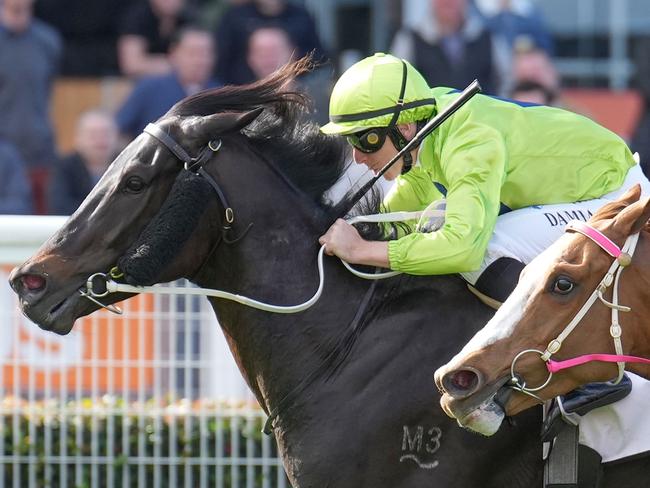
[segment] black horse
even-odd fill
[[[318,238],[349,202],[330,206],[323,195],[342,174],[348,154],[342,142],[319,133],[317,127],[305,119],[304,97],[289,90],[290,81],[307,67],[301,61],[256,84],[205,92],[182,101],[155,124],[161,131],[142,134],[121,153],[76,213],[32,258],[12,273],[11,285],[19,295],[23,312],[42,328],[66,335],[77,319],[99,307],[79,294],[91,273],[106,272],[118,263],[127,281],[143,284],[186,278],[203,287],[227,290],[271,303],[288,305],[304,301],[316,290]],[[459,429],[441,410],[431,375],[490,318],[491,311],[467,292],[458,276],[416,277],[403,275],[374,284],[351,275],[336,258],[326,258],[324,294],[312,308],[294,315],[272,314],[220,299],[210,300],[244,377],[265,411],[272,414],[272,427],[291,483],[298,488],[424,487],[507,488],[542,486],[542,471],[539,412],[523,414],[489,440]],[[648,460],[606,468],[604,487],[642,487],[647,481]],[[121,293],[104,298],[110,304],[126,297]],[[188,159],[189,172],[178,159]]]

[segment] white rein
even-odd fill
[[[135,286],[114,281],[110,273],[96,273],[90,276],[86,283],[86,290],[80,290],[81,295],[113,313],[121,314],[122,312],[118,307],[102,304],[99,299],[113,293],[119,292],[140,294],[145,293],[168,295],[177,294],[209,296],[233,301],[249,307],[273,313],[289,314],[301,312],[313,306],[321,296],[324,286],[324,273],[323,258],[325,246],[322,246],[318,252],[317,263],[319,278],[318,287],[313,296],[303,303],[289,306],[275,305],[267,303],[244,296],[224,291],[206,288],[201,288],[150,286]],[[346,221],[350,224],[365,222],[373,223],[402,221],[419,219],[420,223],[423,219],[438,218],[444,218],[444,210],[434,209],[431,204],[426,210],[413,212],[396,212],[354,217]],[[360,278],[373,280],[389,278],[400,274],[400,272],[392,271],[380,273],[366,273],[356,270],[348,263],[341,260],[345,267],[352,273]],[[105,291],[99,292],[94,290],[94,281],[99,278],[105,281]]]

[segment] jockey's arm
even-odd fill
[[[339,218],[319,240],[320,244],[326,244],[326,254],[335,255],[352,264],[361,264],[389,268],[388,251],[388,243],[384,241],[367,241],[360,236],[354,227]],[[443,198],[439,191],[432,185],[430,176],[420,168],[416,167],[406,174],[397,179],[383,202],[382,211],[389,212],[423,210],[430,202]],[[415,230],[416,221],[406,221],[395,227],[399,236],[404,235]],[[389,224],[386,224],[386,236],[390,231]]]
[[[445,274],[474,270],[478,268],[483,258],[499,212],[501,191],[505,168],[505,149],[500,134],[480,125],[473,130],[465,130],[465,137],[457,143],[449,141],[442,152],[442,170],[449,186],[448,190],[445,224],[440,230],[430,233],[412,233],[390,242],[364,241],[354,228],[342,220],[337,221],[319,241],[326,246],[326,253],[336,255],[350,263],[379,266],[416,275]]]
[[[319,240],[320,244],[326,246],[325,251],[327,255],[335,255],[347,262],[351,264],[360,264],[385,268],[389,268],[388,251],[388,243],[384,241],[372,241],[364,240],[353,226],[341,219],[338,219]]]
[[[389,243],[389,261],[392,269],[418,275],[457,273],[477,269],[482,261],[499,212],[502,185],[505,177],[506,157],[505,145],[501,135],[496,130],[481,124],[456,129],[463,137],[449,137],[444,141],[440,156],[441,171],[447,185],[445,224],[440,230],[429,233],[413,233]],[[455,134],[453,126],[447,134]]]
[[[396,179],[390,190],[384,199],[381,212],[418,211],[423,210],[433,202],[445,198],[432,183],[432,176],[421,168],[416,166],[407,173]],[[398,238],[415,231],[417,220],[406,221],[394,226],[397,234],[392,238]],[[390,235],[392,229],[388,223],[384,234]]]

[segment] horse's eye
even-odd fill
[[[131,193],[139,193],[145,188],[145,184],[141,177],[135,176],[130,176],[125,183],[125,190]]]
[[[563,277],[559,277],[555,282],[553,286],[553,292],[564,295],[569,294],[574,288],[574,284],[570,279]]]

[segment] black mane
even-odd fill
[[[248,85],[223,87],[204,91],[183,100],[170,109],[166,116],[200,116],[229,111],[246,111],[261,107],[266,110],[243,131],[253,148],[263,157],[270,159],[292,183],[326,210],[331,204],[323,196],[340,178],[346,169],[349,159],[349,151],[342,138],[321,133],[317,124],[309,119],[311,101],[307,95],[291,88],[293,80],[313,68],[310,58],[304,58],[296,62],[288,64],[268,77]]]

